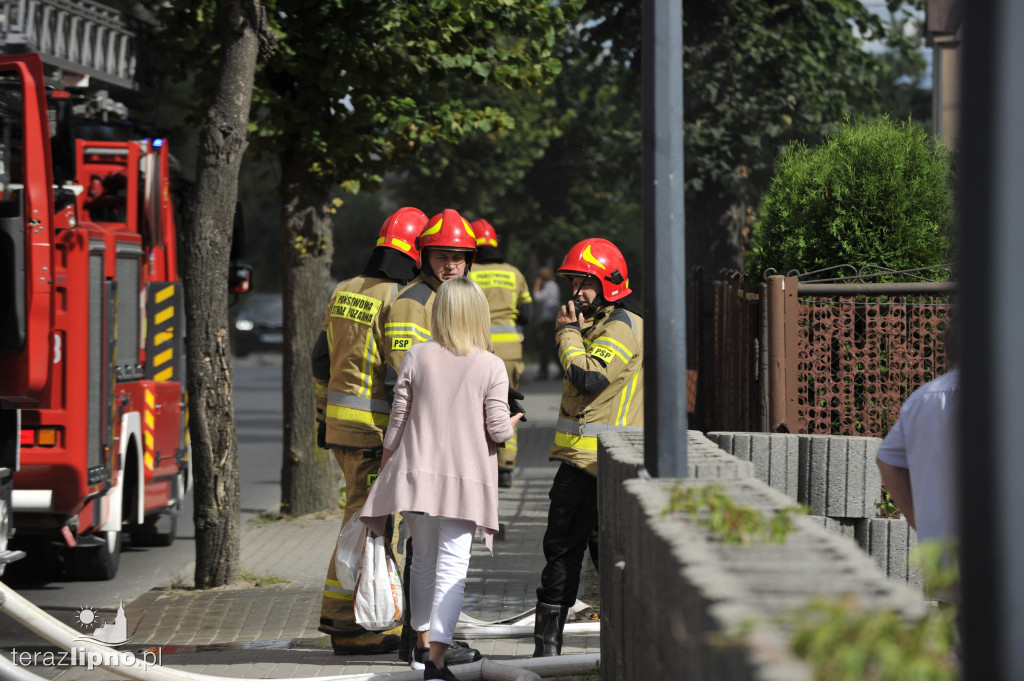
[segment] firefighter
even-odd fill
[[[472,222],[471,226],[476,236],[477,253],[470,276],[484,291],[490,310],[490,332],[495,354],[504,362],[511,390],[517,389],[524,367],[522,356],[523,333],[521,327],[530,323],[533,305],[530,291],[525,278],[518,268],[507,263],[498,247],[498,238],[493,226],[486,220],[480,219]],[[512,438],[498,447],[499,487],[508,488],[512,486],[512,472],[515,466],[518,447],[517,433]]]
[[[550,460],[561,462],[549,494],[550,505],[543,545],[546,564],[541,575],[534,631],[535,657],[561,654],[563,628],[570,607],[575,603],[584,555],[589,547],[592,561],[597,565],[597,434],[610,431],[643,430],[643,329],[641,317],[625,308],[621,301],[631,293],[625,261],[618,248],[607,239],[584,239],[569,250],[557,272],[569,280],[574,296],[560,309],[555,321],[558,356],[564,375],[560,410]]]
[[[312,359],[315,380],[319,447],[331,449],[345,477],[347,499],[342,527],[358,516],[380,467],[383,450],[383,436],[388,424],[390,409],[385,393],[381,343],[380,313],[396,296],[403,285],[415,277],[418,255],[415,241],[427,221],[427,216],[417,208],[403,207],[387,218],[362,274],[341,283],[333,291],[321,332],[314,347]],[[353,608],[353,592],[343,589],[337,578],[332,551],[324,586],[319,630],[330,635],[334,654],[381,654],[396,651],[401,641],[397,634],[369,632],[355,623]]]
[[[455,209],[446,209],[430,219],[418,239],[420,273],[402,290],[383,313],[383,356],[385,364],[385,389],[389,403],[393,400],[399,369],[406,352],[415,344],[431,340],[431,314],[438,287],[444,280],[468,275],[476,253],[476,237],[470,224]],[[481,656],[478,650],[470,648],[463,643],[453,641],[445,655],[447,665],[458,665],[478,660]],[[416,641],[416,632],[406,624],[402,629],[402,637],[399,658],[410,662],[414,669],[423,670],[426,660],[412,659]],[[409,578],[413,559],[413,547],[410,539],[406,544],[403,577],[405,583],[406,607],[409,607]]]

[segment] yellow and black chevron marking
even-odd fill
[[[164,381],[184,381],[184,354],[182,344],[184,334],[183,321],[183,300],[182,285],[177,282],[152,282],[148,284],[147,297],[146,377],[151,380]]]
[[[155,453],[155,417],[154,413],[155,407],[155,393],[147,386],[144,391],[143,429],[144,451],[144,464],[146,469],[150,474],[154,470],[155,464],[154,451]]]

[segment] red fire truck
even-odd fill
[[[36,54],[0,57],[0,461],[3,545],[0,554],[15,558],[6,544],[8,526],[13,525],[18,545],[45,553],[47,563],[61,563],[78,579],[111,579],[117,572],[123,531],[135,545],[169,545],[175,538],[177,513],[191,481],[185,390],[183,293],[177,270],[177,238],[170,192],[168,147],[159,139],[119,142],[74,139],[67,93],[45,89],[42,62]]]

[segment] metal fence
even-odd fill
[[[772,276],[753,293],[751,283],[738,279],[710,283],[713,295],[707,297],[711,332],[696,330],[705,340],[699,362],[701,375],[697,422],[703,430],[748,431],[884,436],[895,421],[903,402],[917,387],[947,371],[949,366],[943,335],[949,319],[955,285],[949,283],[879,284],[826,284],[799,281],[796,277]]]
[[[884,435],[893,425],[905,400],[913,390],[949,370],[943,335],[951,307],[946,296],[892,296],[884,300],[853,297],[800,297],[796,384],[800,433],[857,435]]]

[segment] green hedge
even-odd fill
[[[763,199],[759,217],[753,228],[754,248],[747,256],[748,273],[759,278],[767,267],[784,274],[791,269],[807,272],[842,264],[882,266],[897,270],[951,263],[951,227],[953,220],[953,194],[949,155],[937,140],[909,122],[895,122],[885,118],[868,122],[846,123],[817,148],[809,149],[798,141],[779,156],[774,177]]]

